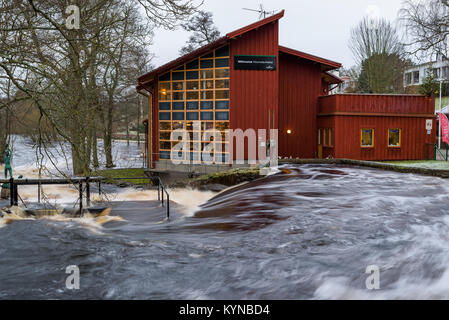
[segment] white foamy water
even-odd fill
[[[39,171],[36,161],[36,151],[28,140],[16,135],[13,145],[13,171],[14,177],[22,176],[30,179],[39,178]],[[180,205],[181,213],[186,216],[193,216],[200,205],[206,202],[216,194],[212,192],[205,192],[188,189],[173,189],[168,191],[170,195],[170,200]],[[91,197],[92,201],[152,201],[158,200],[158,194],[157,190],[144,190],[131,188],[114,188],[114,192],[110,192],[106,194],[91,193]],[[79,191],[76,186],[66,185],[46,185],[41,187],[43,202],[56,207],[62,205],[75,204],[79,196]],[[139,167],[142,161],[140,148],[134,142],[129,146],[124,142],[116,142],[113,149],[114,161],[117,165],[117,168],[132,167]],[[64,153],[57,148],[66,148],[64,152],[70,154],[67,146],[54,145],[49,151],[54,157],[51,162],[47,159],[43,161],[44,166],[42,170],[41,178],[49,178],[49,174],[56,174],[58,170],[64,172],[69,172],[71,163],[64,158]],[[36,203],[38,200],[38,186],[19,186],[19,194],[22,200],[26,203]],[[51,217],[51,219],[61,221],[66,221],[64,217]],[[0,166],[1,173],[3,173],[4,166]],[[53,163],[57,165],[57,170],[53,167]],[[87,221],[93,222],[86,217]],[[19,203],[22,207],[24,203]],[[5,223],[0,223],[0,225],[5,225]]]

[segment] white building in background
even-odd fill
[[[439,60],[419,65],[413,67],[408,69],[404,73],[404,87],[421,85],[425,80],[429,73],[429,72],[433,72],[436,79],[440,79],[449,80],[449,61],[442,61],[440,58]]]

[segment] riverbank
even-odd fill
[[[176,172],[170,173],[165,173],[161,176],[166,187],[174,189],[186,188],[197,189],[201,191],[213,191],[217,192],[225,189],[228,187],[255,180],[261,177],[258,168],[239,168],[207,175],[203,175],[198,177],[190,178],[188,173],[180,173]],[[106,178],[105,183],[112,184],[122,187],[130,187],[151,188],[152,186],[148,179],[137,179],[145,176],[144,169],[131,169],[110,169],[97,171],[93,175]]]
[[[246,182],[253,181],[262,177],[259,168],[239,168],[207,175],[203,175],[198,177],[190,178],[187,173],[171,172],[164,173],[161,177],[168,188],[176,189],[187,188],[196,189],[202,191],[211,191],[218,192],[230,187]],[[394,161],[384,162],[366,161],[346,159],[284,159],[279,161],[279,165],[292,164],[335,164],[374,168],[402,173],[410,173],[445,178],[449,178],[449,162],[439,161]],[[116,185],[120,187],[137,187],[146,189],[153,187],[148,179],[135,179],[145,177],[144,169],[117,169],[99,170],[94,175],[105,177],[107,183]]]
[[[411,173],[430,176],[434,176],[444,178],[449,178],[449,162],[446,169],[442,166],[441,161],[395,161],[383,162],[367,161],[347,159],[286,159],[279,161],[279,164],[336,164],[349,165],[363,167],[368,167],[404,173]]]

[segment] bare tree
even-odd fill
[[[448,53],[449,19],[449,4],[447,0],[412,0],[405,0],[400,11],[400,20],[405,29],[405,33],[407,37],[405,44],[408,52],[421,58],[429,58],[429,55],[438,54],[447,60],[449,58]]]
[[[191,20],[181,25],[183,29],[189,32],[193,32],[186,44],[179,52],[183,55],[189,53],[203,46],[213,42],[220,37],[220,32],[214,24],[211,12],[199,11]]]
[[[396,30],[387,19],[381,19],[374,21],[365,17],[358,25],[351,30],[351,36],[349,46],[360,68],[360,75],[358,81],[358,91],[372,93],[394,93],[399,92],[403,89],[402,80],[402,76],[406,63],[403,58],[404,54],[402,45]]]
[[[133,8],[135,15],[140,7],[132,6],[137,2],[141,4],[145,10],[148,19],[145,23],[139,20],[140,27],[149,29],[150,24],[173,28],[178,22],[187,18],[197,7],[189,0],[78,0],[71,2],[81,8],[80,29],[67,29],[64,24],[66,7],[69,3],[65,0],[36,1],[32,0],[0,0],[0,73],[11,82],[17,98],[3,102],[2,106],[12,105],[15,99],[23,99],[31,101],[39,110],[39,122],[46,121],[54,128],[60,138],[71,145],[71,149],[74,174],[89,174],[93,147],[93,138],[96,134],[96,123],[101,104],[100,78],[108,82],[114,78],[121,78],[120,72],[103,76],[111,57],[110,52],[119,53],[124,41],[115,41],[123,38],[124,26],[128,23],[131,16],[126,8]],[[117,63],[116,58],[110,65]],[[38,145],[42,145],[41,137]],[[126,33],[128,37],[133,33]]]

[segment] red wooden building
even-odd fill
[[[191,136],[209,129],[215,129],[223,132],[227,129],[279,129],[279,156],[300,158],[331,157],[378,160],[389,159],[416,159],[425,158],[425,144],[435,142],[435,130],[426,131],[426,119],[434,119],[431,107],[432,101],[420,96],[340,95],[328,96],[329,85],[338,83],[342,80],[328,72],[341,67],[339,63],[281,46],[278,41],[279,21],[285,14],[282,12],[230,33],[216,41],[160,67],[140,77],[137,91],[149,97],[148,147],[151,154],[148,158],[152,165],[158,161],[170,159],[170,151],[177,142],[170,140],[170,132],[180,128],[186,128]],[[218,162],[229,159],[225,146],[213,150],[214,159]],[[399,145],[386,146],[388,136],[385,130],[400,130],[390,133],[390,139],[399,139]],[[193,150],[185,156],[193,161],[202,157]],[[371,136],[375,143],[370,147],[362,145],[362,140],[369,140]],[[194,121],[201,121],[201,128],[194,127]],[[374,129],[374,133],[359,130]]]

